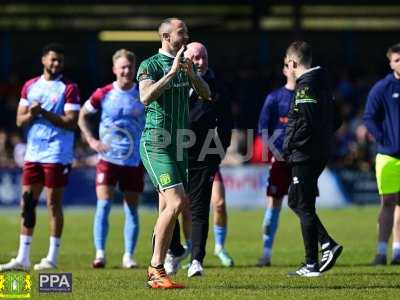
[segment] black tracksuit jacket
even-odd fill
[[[189,168],[201,166],[218,166],[223,158],[216,154],[208,154],[203,161],[199,161],[199,156],[209,131],[217,130],[216,131],[225,153],[230,143],[232,126],[232,116],[230,104],[226,102],[222,99],[217,91],[217,84],[214,72],[209,68],[206,73],[202,78],[207,82],[210,88],[212,101],[200,99],[198,95],[193,90],[190,96],[189,115],[189,128],[194,131],[196,138],[196,143],[188,149],[189,163]],[[208,147],[211,148],[215,148],[215,143],[213,140]]]
[[[305,73],[297,79],[295,95],[288,116],[288,123],[283,147],[285,159],[291,163],[296,163],[308,161],[327,162],[331,151],[334,133],[339,127],[341,123],[341,118],[334,102],[334,99],[326,70],[320,67],[315,67]]]

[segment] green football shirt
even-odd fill
[[[171,136],[171,141],[172,145],[176,145],[176,135],[178,129],[188,129],[189,107],[189,100],[190,80],[185,72],[179,71],[169,83],[167,87],[159,98],[155,99],[145,108],[146,114],[146,121],[144,139],[152,138],[146,135],[146,131],[149,132],[149,129],[165,129]],[[159,53],[145,60],[140,64],[137,75],[138,82],[148,79],[152,80],[156,82],[169,72],[173,63],[174,57],[160,48]]]

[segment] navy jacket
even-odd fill
[[[369,131],[374,137],[378,145],[377,150],[378,153],[394,156],[400,156],[400,80],[396,79],[392,73],[376,83],[369,92],[364,114],[364,122]]]

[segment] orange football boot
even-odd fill
[[[170,277],[168,277],[166,273],[164,268],[155,268],[149,265],[148,269],[147,274],[148,272],[148,278],[147,285],[149,288],[158,289],[179,289],[184,288],[184,285],[177,283],[173,282]]]

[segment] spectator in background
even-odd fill
[[[378,240],[377,253],[372,263],[374,265],[386,265],[387,261],[387,244],[393,229],[393,258],[391,264],[400,265],[400,152],[400,43],[390,47],[387,52],[387,56],[390,66],[393,71],[374,85],[369,93],[364,115],[364,121],[366,126],[377,142],[376,171],[376,176],[379,193],[381,200],[381,207],[378,220]]]
[[[17,166],[21,168],[23,167],[23,164],[27,145],[23,141],[21,137],[21,136],[16,133],[15,133],[11,135],[10,140],[13,150],[13,155],[14,161],[16,165]]]

